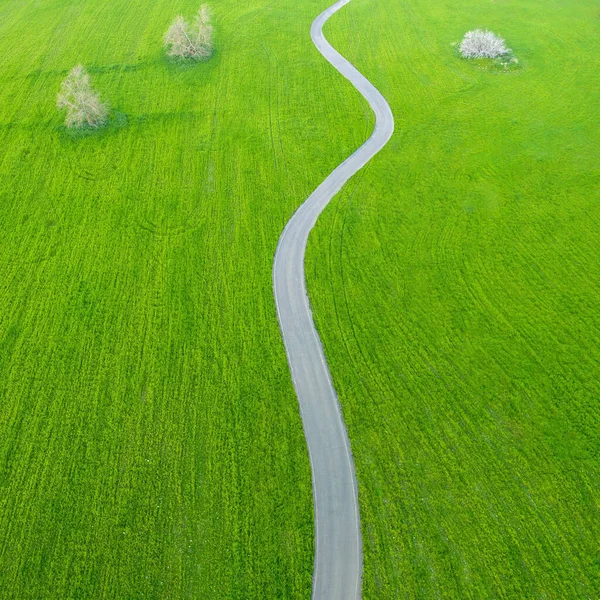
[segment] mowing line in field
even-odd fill
[[[395,129],[392,111],[383,96],[360,72],[328,43],[322,32],[325,22],[351,0],[340,0],[317,17],[311,28],[311,37],[318,50],[366,99],[376,116],[375,131],[364,144],[334,170],[300,207],[287,224],[280,238],[274,259],[273,276],[274,294],[281,331],[299,404],[311,463],[315,521],[315,553],[312,596],[314,600],[355,600],[361,596],[362,552],[356,478],[348,437],[319,336],[315,328],[306,289],[304,266],[305,251],[309,234],[322,211],[348,180],[385,146]]]

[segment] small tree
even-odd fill
[[[213,29],[210,23],[210,16],[207,5],[203,5],[200,9],[191,25],[181,16],[176,17],[166,34],[164,40],[167,54],[172,57],[194,59],[207,59],[211,55],[213,50],[212,33]]]
[[[459,48],[461,55],[465,58],[496,58],[510,53],[510,49],[505,46],[505,40],[497,36],[490,31],[477,29],[466,33],[461,43]]]
[[[70,128],[78,128],[87,127],[98,128],[106,123],[108,115],[108,106],[102,102],[98,93],[92,89],[89,75],[82,65],[76,65],[69,73],[67,77],[62,83],[60,91],[57,97],[57,108],[67,110],[65,125]]]

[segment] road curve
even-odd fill
[[[318,334],[315,328],[305,283],[304,260],[308,237],[319,216],[329,202],[352,176],[358,171],[387,143],[394,130],[393,115],[385,99],[373,85],[329,44],[322,33],[322,28],[328,18],[352,0],[340,0],[317,17],[311,28],[312,40],[323,56],[345,77],[353,84],[369,103],[376,116],[376,126],[370,138],[357,150],[334,170],[293,215],[281,235],[275,255],[273,271],[274,294],[281,331],[298,400],[311,463],[315,526],[315,551],[312,600],[358,600],[361,595],[362,567],[362,549],[356,476],[349,442],[341,411]]]

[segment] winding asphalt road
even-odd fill
[[[363,145],[333,171],[293,215],[282,233],[275,256],[273,272],[274,295],[280,325],[300,410],[311,463],[315,522],[315,555],[312,600],[358,600],[361,594],[362,566],[362,551],[356,477],[347,433],[320,339],[314,325],[305,283],[304,265],[305,251],[309,234],[324,208],[350,178],[366,164],[390,140],[394,127],[393,115],[386,101],[377,89],[328,43],[321,30],[330,16],[352,0],[341,0],[319,15],[312,25],[311,38],[321,54],[345,77],[353,84],[369,103],[376,116],[376,124],[373,134]]]

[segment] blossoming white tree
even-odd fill
[[[210,16],[207,5],[203,5],[200,9],[191,25],[181,16],[177,16],[165,35],[165,45],[168,55],[172,57],[195,59],[206,59],[212,54],[213,48],[212,35],[213,29],[210,23]]]
[[[490,31],[477,29],[466,33],[461,43],[459,48],[461,55],[465,58],[496,58],[510,53],[510,49],[505,46],[505,40],[497,36]]]
[[[69,72],[67,77],[62,83],[57,99],[57,108],[67,110],[65,125],[70,128],[77,128],[88,127],[97,128],[106,123],[108,115],[108,106],[102,102],[98,93],[91,87],[89,75],[82,65],[78,65]]]

